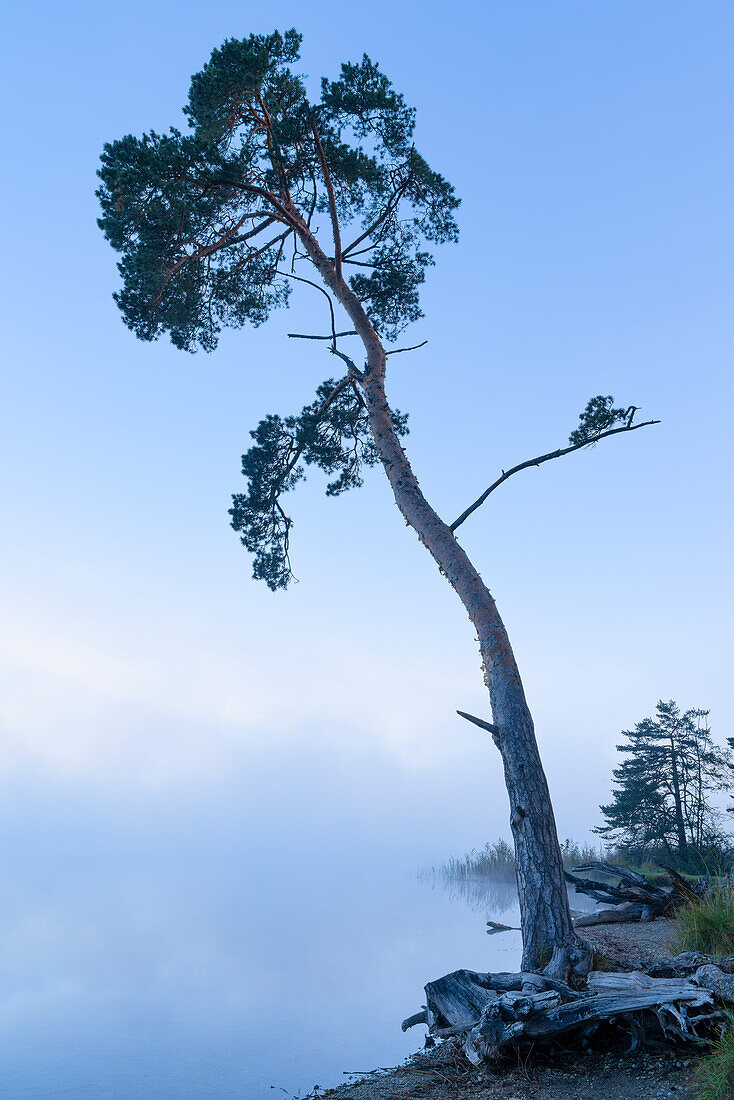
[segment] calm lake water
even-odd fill
[[[221,836],[189,847],[184,861],[163,850],[144,834],[98,837],[88,821],[57,834],[49,821],[32,838],[5,833],[0,938],[0,1097],[15,1100],[72,1100],[252,1100],[306,1094],[316,1083],[325,1088],[345,1080],[345,1072],[394,1065],[422,1044],[423,1029],[401,1033],[400,1020],[420,1008],[424,982],[456,968],[512,970],[518,966],[521,945],[517,931],[488,938],[484,923],[488,917],[518,924],[514,888],[506,883],[480,883],[465,891],[418,879],[414,868],[320,863],[317,852],[286,867],[283,860],[250,860]]]

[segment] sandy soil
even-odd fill
[[[674,933],[668,921],[661,919],[643,923],[639,923],[601,925],[578,930],[579,936],[585,939],[596,949],[600,950],[620,965],[631,966],[640,961],[677,953]]]
[[[465,1057],[459,1040],[451,1040],[415,1055],[406,1065],[387,1072],[380,1071],[333,1090],[315,1094],[335,1100],[499,1100],[662,1100],[669,1097],[690,1098],[689,1081],[695,1058],[690,1052],[663,1046],[634,1055],[625,1055],[625,1042],[609,1036],[606,1046],[582,1052],[570,1048],[516,1055],[496,1066],[474,1068]],[[598,927],[582,930],[586,939],[616,963],[626,965],[676,952],[669,922],[660,920],[648,923]]]

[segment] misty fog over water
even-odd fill
[[[416,867],[385,846],[346,857],[343,848],[308,843],[297,851],[263,828],[257,837],[245,832],[214,800],[205,810],[207,827],[192,813],[161,823],[122,818],[118,808],[80,807],[68,802],[33,806],[34,829],[26,829],[27,817],[4,810],[0,950],[2,1034],[0,1097],[16,1100],[87,1097],[97,1100],[130,1100],[155,1096],[161,1100],[246,1100],[300,1092],[341,1082],[345,1073],[395,1064],[422,1044],[423,1029],[402,1033],[399,1022],[421,1006],[424,982],[459,967],[510,970],[519,963],[519,932],[487,937],[484,920],[493,916],[511,925],[518,922],[514,886],[505,882],[445,888],[440,877],[418,876]]]

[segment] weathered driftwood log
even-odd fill
[[[466,1055],[476,1064],[520,1043],[550,1040],[573,1031],[586,1037],[611,1020],[631,1030],[635,1046],[644,1019],[654,1024],[669,1040],[699,1043],[706,1041],[712,1022],[723,1017],[717,1003],[734,1003],[734,977],[708,962],[691,972],[691,977],[657,977],[641,972],[590,973],[585,990],[576,992],[564,984],[534,973],[490,974],[459,970],[426,985],[426,1009],[403,1022],[404,1030],[416,1023],[427,1023],[431,1034],[440,1038],[464,1034]]]
[[[653,884],[641,874],[617,865],[598,862],[592,862],[573,868],[573,873],[565,872],[566,880],[578,891],[614,908],[583,916],[574,923],[578,927],[621,921],[649,920],[669,915],[682,904],[704,891],[708,879],[701,879],[693,885],[670,868],[665,868],[669,879],[667,883]]]
[[[655,977],[684,977],[689,976],[702,967],[715,964],[716,968],[725,974],[734,974],[734,956],[713,957],[694,951],[686,951],[675,956],[667,957],[658,957],[649,961],[641,961],[638,968]]]
[[[541,992],[551,989],[559,993],[567,1000],[579,999],[583,994],[572,989],[563,982],[532,972],[506,973],[483,973],[461,969],[425,985],[426,1007],[402,1022],[403,1031],[417,1024],[426,1023],[433,1034],[439,1034],[447,1029],[468,1029],[475,1026],[485,1006],[503,993],[526,991]]]
[[[607,909],[603,909],[583,915],[575,919],[574,924],[577,928],[595,926],[608,923],[633,922],[638,922],[651,919],[650,907],[634,902],[628,902]]]
[[[734,1003],[734,974],[723,972],[719,966],[712,964],[707,964],[698,968],[692,976],[692,982],[703,988],[708,989],[718,1001],[725,1003]]]
[[[521,1042],[552,1039],[572,1031],[593,1032],[603,1022],[653,1011],[666,1037],[698,1042],[704,1041],[697,1032],[698,1014],[690,1014],[688,1010],[713,1006],[713,995],[708,991],[681,979],[654,979],[639,973],[626,974],[591,974],[589,984],[590,996],[563,1005],[558,994],[542,994],[534,998],[520,997],[512,1001],[507,993],[485,1009],[477,1025],[468,1035],[465,1045],[467,1056],[475,1063],[494,1057],[504,1048]],[[712,1013],[706,1012],[703,1017],[709,1021]]]

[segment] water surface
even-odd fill
[[[413,866],[380,861],[345,863],[344,854],[313,851],[287,862],[263,840],[258,860],[247,855],[237,837],[222,830],[194,844],[161,845],[143,831],[114,839],[87,821],[77,829],[57,832],[49,821],[31,836],[8,836],[2,868],[2,924],[0,930],[0,1097],[17,1100],[87,1097],[91,1100],[252,1100],[307,1093],[315,1084],[325,1087],[344,1081],[344,1074],[397,1063],[421,1044],[423,1030],[401,1033],[400,1020],[420,1008],[424,983],[456,968],[513,970],[521,957],[519,932],[487,937],[484,922],[489,916],[512,925],[519,922],[514,887],[505,881],[444,888],[440,881],[419,881]]]

